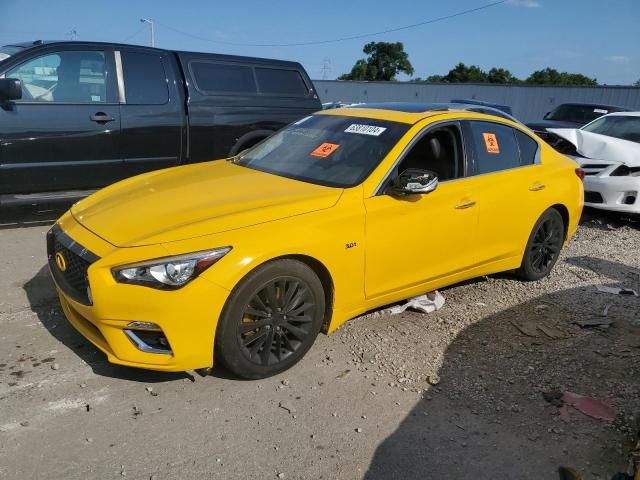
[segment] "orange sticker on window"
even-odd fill
[[[496,135],[493,133],[482,133],[483,136],[487,153],[495,154],[499,154],[500,152],[498,141]]]
[[[339,148],[339,144],[323,143],[309,154],[315,157],[325,158],[332,154],[336,150]]]

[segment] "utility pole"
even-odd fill
[[[68,32],[64,35],[68,36],[71,41],[77,40],[78,34],[76,27],[74,27]]]
[[[326,80],[328,77],[331,71],[331,59],[328,57],[324,57],[323,60],[323,64],[321,70],[322,80]]]
[[[155,47],[154,23],[151,19],[146,18],[141,18],[140,21],[142,23],[147,23],[150,25],[151,45],[153,47]]]

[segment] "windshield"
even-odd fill
[[[582,128],[582,130],[630,141],[640,143],[640,116],[621,116],[615,115],[600,118]]]
[[[1,46],[0,49],[0,61],[2,61],[8,58],[23,49],[21,48],[23,47],[12,46],[9,45],[5,46]]]
[[[549,120],[563,121],[584,124],[588,123],[614,110],[607,107],[590,105],[583,105],[561,104],[545,118]]]
[[[408,129],[410,125],[393,122],[362,118],[326,115],[312,115],[292,124],[234,159],[235,163],[254,169],[302,181],[333,187],[350,187],[361,183],[373,170]]]

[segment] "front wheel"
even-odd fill
[[[563,218],[556,209],[548,209],[540,218],[535,225],[529,238],[524,254],[521,266],[516,272],[519,277],[528,281],[533,281],[541,279],[547,276],[551,271],[558,259],[564,240],[565,231]]]
[[[233,373],[243,378],[254,379],[269,377],[285,370],[297,363],[311,347],[323,324],[325,312],[325,296],[322,284],[312,269],[305,264],[295,260],[284,259],[274,261],[259,267],[242,280],[230,295],[219,322],[215,344],[215,359]]]

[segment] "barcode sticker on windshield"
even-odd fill
[[[593,110],[595,114],[596,113],[607,114],[608,112],[608,110],[603,109],[599,109],[597,108]]]
[[[368,125],[358,124],[352,124],[343,132],[348,133],[354,133],[373,136],[378,136],[382,134],[386,129],[385,127],[381,127]]]

